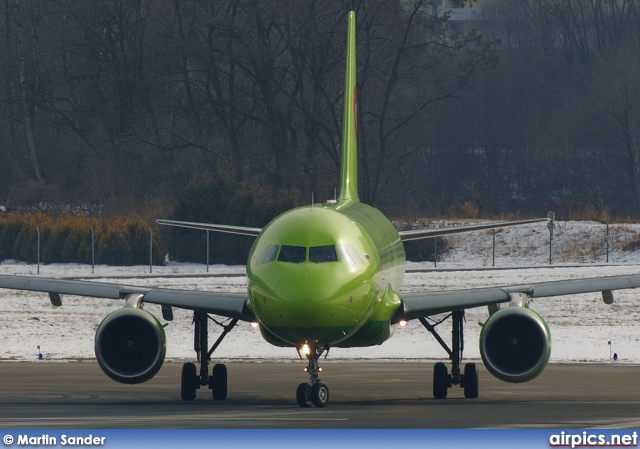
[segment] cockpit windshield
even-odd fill
[[[314,263],[333,262],[337,262],[338,260],[336,249],[334,245],[326,245],[328,246],[309,247],[309,261]]]
[[[282,262],[299,263],[305,262],[306,258],[306,247],[282,245],[278,259],[278,261]]]
[[[282,245],[267,245],[256,260],[256,264],[267,264],[275,260],[280,262],[295,263],[302,263],[308,261],[313,263],[340,262],[346,262],[350,265],[362,265],[364,262],[357,250],[352,245],[346,244],[341,244],[337,246],[333,245],[316,246],[307,248],[302,246]]]

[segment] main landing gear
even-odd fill
[[[181,378],[181,398],[184,400],[194,400],[196,397],[196,390],[206,385],[212,392],[213,399],[218,400],[224,400],[227,396],[227,370],[225,364],[215,364],[210,377],[208,374],[208,368],[211,355],[220,344],[226,335],[231,331],[238,321],[237,319],[233,319],[226,325],[213,320],[208,314],[196,311],[194,314],[194,348],[198,356],[198,360],[200,364],[200,372],[198,375],[195,363],[186,363],[183,365]],[[208,324],[209,318],[224,329],[222,333],[212,347],[208,350]]]
[[[435,364],[433,374],[433,396],[437,399],[443,399],[447,397],[448,389],[454,385],[458,385],[464,389],[464,394],[465,398],[477,398],[479,393],[479,381],[477,365],[474,363],[467,363],[464,368],[464,373],[462,373],[460,368],[464,344],[463,332],[464,310],[452,312],[451,316],[452,320],[452,349],[449,348],[446,343],[435,330],[435,326],[442,323],[444,319],[432,326],[424,317],[419,320],[427,330],[434,335],[436,339],[447,352],[452,363],[451,374],[449,374],[445,363],[439,362]]]
[[[305,408],[313,406],[320,408],[328,406],[330,394],[327,385],[320,381],[319,374],[321,370],[318,364],[319,357],[326,351],[328,352],[328,348],[323,347],[314,347],[304,348],[303,354],[308,358],[308,365],[306,369],[309,375],[309,382],[300,384],[297,389],[296,394],[296,399],[299,406]]]

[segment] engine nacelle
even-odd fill
[[[480,335],[480,351],[483,362],[489,372],[502,381],[517,383],[530,381],[539,375],[545,368],[549,360],[551,348],[551,341],[549,329],[544,320],[535,312],[527,308],[513,306],[499,310],[491,316],[484,325]]]
[[[166,351],[166,338],[163,326],[152,314],[138,308],[126,307],[110,313],[98,327],[95,339],[95,353],[99,365],[105,374],[115,381],[126,384],[136,384],[144,382],[152,378],[159,370],[163,363]]]

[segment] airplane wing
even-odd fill
[[[255,316],[248,307],[248,297],[245,293],[199,292],[200,291],[131,286],[122,284],[34,277],[0,275],[0,288],[35,291],[48,292],[53,305],[60,305],[60,295],[64,294],[112,299],[125,299],[128,295],[137,294],[143,294],[143,302],[204,312],[247,321],[255,321]],[[258,236],[262,229],[258,228],[166,220],[157,220],[157,224],[252,236]]]
[[[621,275],[615,276],[564,280],[502,287],[494,287],[436,292],[400,293],[403,305],[394,321],[408,320],[431,315],[465,309],[507,302],[511,301],[510,295],[517,293],[523,293],[532,298],[537,298],[602,291],[604,300],[612,300],[611,291],[621,289],[640,288],[640,275]]]
[[[54,302],[54,294],[58,297],[63,294],[104,298],[111,299],[123,299],[132,294],[143,294],[143,302],[186,309],[199,311],[246,321],[253,321],[255,317],[247,305],[248,300],[247,293],[198,292],[200,291],[133,286],[121,284],[34,277],[5,275],[0,275],[0,288],[35,291],[48,292],[54,305],[60,305],[60,301]]]
[[[167,220],[156,220],[157,224],[171,226],[212,231],[217,232],[237,234],[251,236],[258,236],[262,230],[261,228],[257,228],[237,226],[216,224],[200,223],[179,221]]]
[[[402,241],[407,241],[435,237],[439,236],[466,232],[499,228],[533,223],[548,222],[549,218],[540,218],[538,219],[533,219],[513,221],[503,222],[497,222],[474,225],[460,226],[441,228],[422,229],[405,231],[398,231]]]

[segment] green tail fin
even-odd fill
[[[348,18],[348,33],[346,59],[345,88],[344,95],[343,126],[342,151],[341,174],[340,200],[346,200],[359,201],[358,193],[357,142],[357,98],[356,75],[356,20],[355,11],[350,11]]]

